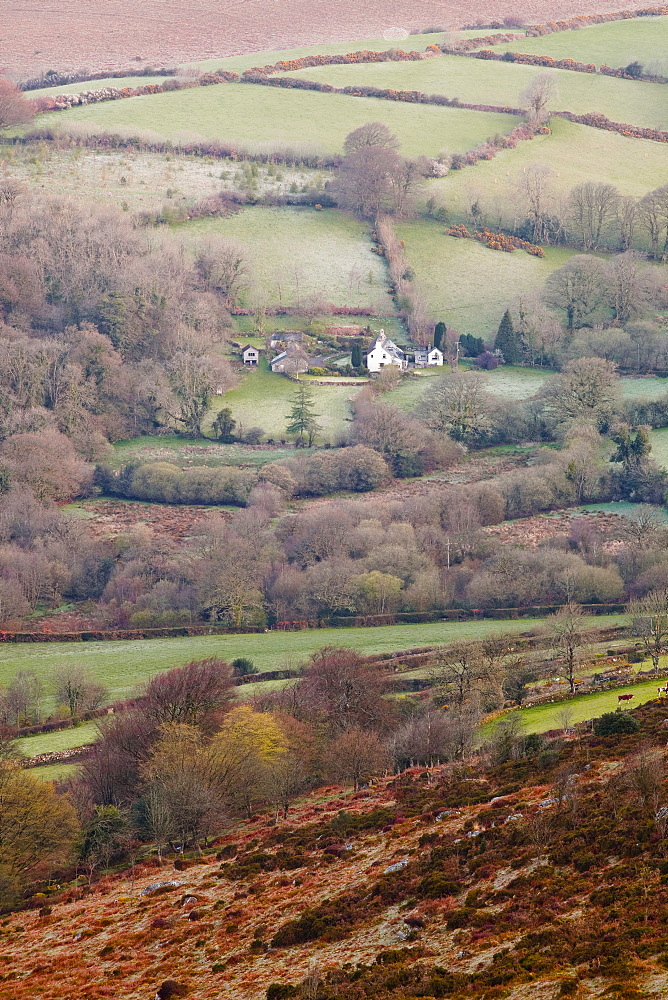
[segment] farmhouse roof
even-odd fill
[[[381,332],[376,339],[370,350],[370,352],[377,348],[381,348],[387,353],[401,359],[405,356],[403,351],[382,332]]]

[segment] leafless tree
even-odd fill
[[[619,203],[619,193],[613,185],[597,182],[585,182],[572,189],[569,198],[569,216],[585,251],[597,250],[602,239],[606,234],[609,226],[616,217]]]
[[[399,149],[400,143],[398,139],[383,122],[370,122],[349,133],[344,141],[344,150],[347,156],[366,147],[381,147],[394,150]]]
[[[627,607],[627,614],[631,617],[633,633],[640,638],[646,655],[651,657],[654,670],[658,672],[660,657],[668,651],[668,589],[656,589],[639,599],[631,601]]]
[[[532,226],[532,239],[537,243],[544,243],[549,241],[549,230],[548,225],[549,207],[552,196],[552,185],[553,171],[547,166],[543,164],[535,164],[526,168],[520,176],[519,181],[520,192],[526,206],[526,211]]]
[[[0,131],[5,130],[28,123],[33,117],[35,113],[34,106],[15,85],[8,80],[0,78]]]
[[[604,265],[600,259],[583,255],[574,257],[564,266],[550,275],[545,287],[545,294],[548,304],[566,312],[567,329],[572,330],[578,329],[593,317],[603,298],[604,286]]]
[[[548,105],[558,97],[557,77],[553,72],[545,71],[537,74],[520,96],[520,100],[523,106],[527,108],[527,117],[532,124],[541,124],[548,116]]]
[[[574,603],[569,603],[545,621],[545,633],[549,638],[555,654],[559,657],[558,668],[568,682],[571,693],[575,692],[575,678],[577,669],[586,644],[586,616],[581,607]]]

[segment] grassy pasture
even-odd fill
[[[606,712],[615,711],[619,705],[618,694],[633,693],[634,697],[630,703],[631,707],[636,707],[657,698],[657,688],[663,681],[651,680],[647,682],[602,692],[584,695],[569,700],[522,709],[516,712],[523,726],[523,730],[528,734],[545,732],[549,730],[562,728],[564,724],[564,713],[568,713],[568,726],[598,717]],[[480,738],[488,737],[494,732],[495,724],[491,723],[481,728]]]
[[[339,65],[304,69],[288,75],[325,82],[340,87],[351,85],[367,85],[404,90],[418,90],[429,94],[436,93],[459,98],[462,102],[522,107],[520,95],[540,70],[534,66],[482,60],[459,56],[441,56],[417,62],[393,62]],[[668,103],[664,85],[554,69],[559,92],[550,105],[555,110],[566,110],[576,113],[599,112],[614,120],[655,128],[665,128],[668,124]]]
[[[127,76],[123,77],[84,81],[68,84],[37,89],[26,92],[26,96],[30,99],[65,94],[74,94],[114,87],[118,89],[129,87],[136,88],[151,84],[161,84],[170,78],[162,76]]]
[[[402,41],[379,38],[319,44],[310,46],[279,50],[269,50],[232,56],[202,60],[186,64],[208,72],[220,67],[240,73],[253,67],[273,64],[280,60],[290,60],[313,54],[337,55],[362,50],[384,51],[393,48],[399,48],[409,51],[423,51],[429,45],[438,42],[442,36],[441,32],[434,33],[411,35]],[[463,37],[477,36],[480,32],[474,32],[469,35],[464,31]]]
[[[520,250],[510,254],[491,250],[473,240],[463,240],[445,235],[443,224],[424,220],[397,226],[397,234],[406,242],[406,255],[418,278],[419,285],[426,297],[431,312],[460,331],[483,336],[488,340],[494,336],[505,309],[520,294],[540,288],[552,272],[566,263],[573,251],[561,248],[548,248],[544,259],[533,257]]]
[[[668,428],[661,428],[650,432],[652,448],[651,456],[657,463],[665,468],[668,468]]]
[[[29,774],[33,777],[45,781],[62,781],[72,777],[76,774],[79,765],[72,763],[66,764],[45,765],[30,769]]]
[[[117,442],[108,464],[114,468],[119,468],[130,461],[151,462],[168,462],[176,464],[183,468],[200,466],[215,467],[231,466],[260,468],[264,464],[294,456],[294,448],[265,448],[240,444],[221,444],[205,439],[189,440],[176,436],[152,437],[148,436],[125,441]]]
[[[286,146],[315,145],[327,151],[341,152],[345,135],[371,120],[381,120],[399,136],[405,155],[434,155],[445,146],[454,151],[467,151],[491,134],[509,131],[517,122],[512,116],[426,106],[409,106],[370,99],[303,91],[290,91],[240,84],[222,84],[80,107],[39,117],[36,124],[66,129],[73,125],[84,125],[90,131],[149,133],[172,139],[200,137],[215,138],[250,144],[254,147],[270,145]]]
[[[217,656],[230,660],[240,656],[250,657],[261,671],[289,666],[295,667],[316,650],[331,645],[355,649],[366,655],[458,640],[469,640],[503,634],[514,635],[531,631],[540,623],[537,619],[496,620],[457,623],[445,622],[360,628],[311,630],[289,633],[277,632],[242,635],[82,643],[57,643],[4,644],[0,650],[0,684],[6,684],[18,669],[33,670],[47,682],[54,669],[74,663],[85,665],[108,687],[111,701],[127,696],[156,673],[194,659]],[[622,624],[623,617],[611,615],[591,619],[594,627]]]
[[[17,742],[23,756],[29,758],[43,754],[68,749],[79,746],[83,746],[94,742],[97,737],[98,731],[97,724],[91,721],[72,728],[68,728],[49,733],[44,733],[22,738]]]
[[[615,67],[625,66],[637,59],[646,66],[654,60],[665,62],[668,49],[668,16],[632,19],[586,26],[574,31],[565,31],[542,37],[521,39],[496,47],[495,52],[512,51],[551,56],[556,59],[569,58],[584,62],[592,62],[598,65],[606,64]]]
[[[261,366],[246,375],[240,385],[223,396],[216,399],[208,418],[212,423],[218,410],[224,406],[230,406],[234,417],[245,429],[256,426],[262,427],[268,435],[279,441],[287,435],[285,429],[295,390],[295,383],[281,375],[272,373],[267,366]],[[321,439],[330,440],[344,430],[350,417],[350,401],[362,387],[334,385],[313,387],[315,410],[322,433]]]
[[[200,219],[176,227],[174,231],[184,240],[215,236],[233,239],[246,249],[251,265],[253,285],[260,288],[271,304],[302,306],[310,297],[317,296],[336,305],[374,306],[381,315],[393,311],[393,304],[387,292],[387,275],[382,259],[372,252],[366,225],[336,210],[315,211],[311,208],[280,208],[253,205],[228,218]],[[289,325],[289,319],[283,318],[283,323]]]
[[[502,366],[493,371],[478,374],[489,392],[502,398],[515,400],[526,399],[535,394],[552,371],[517,366]],[[428,375],[422,376],[418,379],[404,379],[400,385],[387,396],[388,401],[406,410],[411,410],[417,405],[432,384],[432,379],[444,374],[447,369],[435,369]],[[658,398],[666,392],[665,380],[653,378],[625,378],[620,379],[620,387],[623,399],[646,398]],[[652,431],[653,456],[668,466],[668,427],[667,430]],[[618,512],[619,503],[610,507],[612,512]]]
[[[548,166],[552,172],[551,183],[556,191],[567,191],[580,182],[604,180],[617,186],[622,194],[639,196],[665,183],[668,172],[668,145],[631,138],[554,118],[551,122],[552,133],[520,143],[515,149],[500,151],[493,160],[479,162],[475,168],[452,172],[445,178],[429,181],[428,192],[455,217],[464,217],[469,205],[479,197],[494,219],[499,213],[503,219],[513,220],[518,209],[518,184],[525,169],[535,165]]]

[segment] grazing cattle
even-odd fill
[[[631,700],[634,696],[634,694],[630,693],[632,694],[628,694],[618,695],[618,703],[625,701]]]
[[[660,697],[668,696],[668,685],[657,688],[657,692]]]

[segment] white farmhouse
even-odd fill
[[[415,359],[415,367],[420,368],[434,366],[443,366],[444,362],[444,356],[440,349],[433,347],[417,348],[414,355]]]
[[[395,366],[401,370],[405,370],[409,364],[403,351],[388,338],[385,335],[382,329],[366,357],[366,365],[369,372],[376,373],[380,371],[387,366]]]
[[[257,366],[259,358],[259,353],[258,349],[250,345],[246,345],[242,350],[243,364],[251,366]]]

